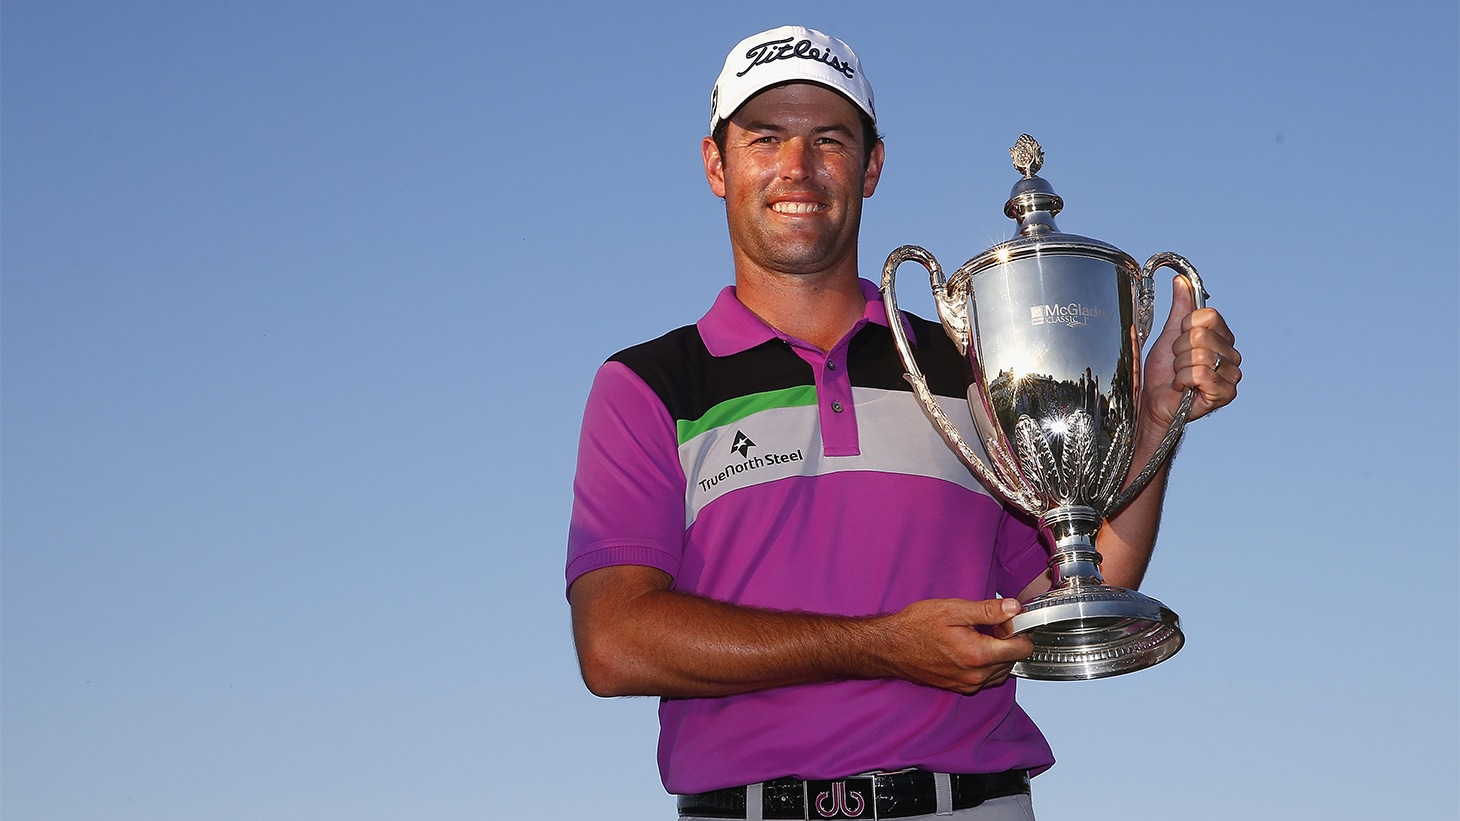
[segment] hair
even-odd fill
[[[869,165],[872,151],[883,139],[871,117],[859,107],[856,107],[861,122],[864,147],[863,165],[865,170]],[[718,150],[724,163],[726,156],[726,143],[729,118],[724,118],[719,121],[710,135]]]

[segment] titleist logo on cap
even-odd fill
[[[712,108],[710,127],[712,132],[750,98],[762,91],[784,83],[805,82],[823,85],[841,94],[855,105],[875,124],[876,119],[872,91],[857,55],[847,43],[816,30],[798,26],[783,26],[743,38],[728,54],[711,96]]]
[[[849,79],[855,77],[856,71],[852,65],[844,61],[829,50],[823,50],[807,39],[802,39],[793,43],[794,36],[754,45],[744,55],[751,62],[744,69],[736,73],[736,77],[742,77],[757,66],[794,58],[813,60],[825,64]]]

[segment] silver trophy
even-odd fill
[[[885,263],[881,288],[896,344],[918,401],[941,434],[982,483],[1011,504],[1037,518],[1052,543],[1053,589],[1029,601],[1011,623],[1012,633],[1026,633],[1034,643],[1033,655],[1014,666],[1015,676],[1047,680],[1087,680],[1142,670],[1174,655],[1185,642],[1177,615],[1154,598],[1103,582],[1095,538],[1104,521],[1143,489],[1179,439],[1194,397],[1188,389],[1173,422],[1149,464],[1128,484],[1142,383],[1142,350],[1153,324],[1155,270],[1170,266],[1186,279],[1199,309],[1207,297],[1197,272],[1182,256],[1159,252],[1140,267],[1131,256],[1104,242],[1060,232],[1053,221],[1064,202],[1037,173],[1043,162],[1042,148],[1026,133],[1010,152],[1022,178],[1014,186],[1004,212],[1019,223],[1017,236],[967,261],[948,279],[931,253],[912,244],[896,249]],[[911,259],[928,269],[939,319],[972,371],[967,400],[988,464],[965,442],[927,386],[899,320],[894,290],[895,269]]]

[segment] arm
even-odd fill
[[[1233,401],[1241,375],[1241,356],[1234,346],[1234,337],[1221,315],[1210,307],[1193,312],[1191,298],[1183,279],[1174,280],[1174,293],[1171,313],[1146,362],[1142,395],[1141,423],[1137,432],[1133,465],[1139,467],[1147,464],[1172,421],[1186,388],[1194,388],[1195,396],[1188,421],[1194,421]],[[1147,570],[1157,536],[1170,467],[1169,458],[1142,492],[1106,522],[1099,539],[1103,575],[1108,583],[1137,590]]]
[[[590,690],[599,696],[654,695],[669,697],[712,697],[820,681],[895,678],[967,694],[1004,682],[1014,661],[1028,656],[1033,649],[1027,637],[992,638],[977,628],[1005,622],[1020,610],[1012,599],[981,601],[947,599],[916,602],[897,614],[860,618],[746,608],[672,591],[670,576],[647,566],[619,565],[589,572],[575,580],[569,592],[575,638],[583,677]]]

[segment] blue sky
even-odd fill
[[[1015,177],[1006,150],[1025,131],[1045,145],[1045,175],[1066,201],[1061,228],[1114,243],[1139,259],[1171,249],[1193,260],[1239,338],[1246,376],[1238,403],[1189,430],[1173,479],[1157,560],[1144,588],[1182,614],[1189,645],[1160,668],[1101,682],[1025,685],[1020,697],[1050,737],[1061,763],[1035,783],[1041,818],[1453,818],[1460,753],[1457,509],[1460,42],[1455,3],[864,3],[618,4],[37,2],[12,0],[1,10],[0,373],[0,812],[8,819],[308,819],[672,817],[654,767],[654,702],[594,699],[578,681],[561,581],[577,426],[594,368],[613,351],[697,319],[731,276],[722,205],[706,189],[698,161],[712,82],[729,47],[752,32],[793,21],[832,32],[857,48],[876,90],[889,161],[861,233],[865,276],[897,245],[919,243],[951,267],[1011,234],[1001,206]],[[898,288],[902,306],[928,314],[911,268]]]

